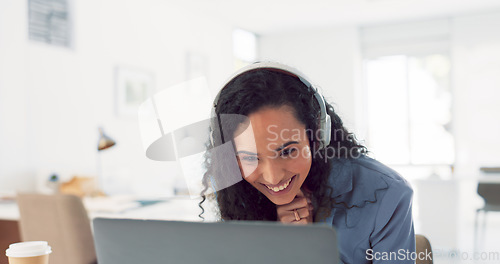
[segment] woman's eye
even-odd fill
[[[256,156],[239,156],[240,160],[242,160],[248,162],[254,162],[258,161],[258,157]]]
[[[297,150],[296,148],[291,148],[283,150],[280,154],[281,157],[287,157],[289,156]]]

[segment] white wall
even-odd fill
[[[489,14],[458,17],[452,20],[452,55],[454,68],[453,77],[453,87],[455,105],[454,112],[454,123],[453,128],[456,140],[456,151],[457,177],[460,181],[460,198],[457,203],[461,209],[458,216],[460,227],[473,227],[475,209],[481,207],[484,202],[476,195],[477,185],[477,178],[479,166],[500,166],[500,154],[498,150],[500,146],[500,123],[498,119],[500,112],[500,12]],[[473,228],[461,228],[459,233],[463,241],[461,247],[472,247]],[[491,233],[486,236],[485,249],[498,250],[498,237]],[[500,215],[492,213],[488,215],[488,228],[494,228],[500,226]]]
[[[453,66],[454,64],[453,81],[455,106],[454,117],[454,129],[456,140],[457,164],[464,177],[477,172],[479,166],[500,166],[500,154],[498,150],[500,146],[500,123],[498,119],[500,112],[500,12],[488,14],[453,18],[452,46]]]
[[[0,4],[0,121],[0,173],[1,177],[0,184],[0,190],[11,189],[30,189],[34,187],[34,183],[32,173],[34,167],[30,163],[30,157],[28,137],[28,125],[26,121],[27,115],[26,100],[27,92],[25,68],[26,70],[26,56],[25,52],[27,48],[26,35],[25,31],[20,29],[26,28],[26,1],[2,1]]]
[[[186,55],[188,51],[204,56],[208,63],[208,80],[213,90],[233,69],[232,42],[232,26],[209,15],[179,8],[167,1],[155,0],[141,1],[137,0],[121,1],[73,0],[74,44],[70,49],[51,46],[27,40],[27,1],[7,0],[0,3],[0,190],[27,190],[35,188],[35,178],[44,179],[53,171],[66,178],[74,174],[96,175],[96,157],[97,127],[102,125],[109,136],[117,141],[116,147],[102,152],[103,172],[105,176],[126,178],[130,180],[128,187],[143,190],[158,187],[157,183],[149,186],[154,179],[163,181],[166,188],[177,170],[173,164],[150,161],[145,157],[136,117],[118,117],[115,112],[114,70],[116,66],[125,66],[149,71],[154,75],[157,91],[186,80]]]

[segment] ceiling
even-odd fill
[[[500,0],[328,0],[308,0],[306,5],[304,0],[216,0],[184,0],[179,2],[187,8],[215,16],[223,20],[228,21],[238,27],[263,35],[283,31],[287,31],[344,25],[363,25],[394,22],[447,17],[465,14],[470,14],[500,10]]]

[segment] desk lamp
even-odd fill
[[[97,170],[98,168],[97,183],[98,191],[103,191],[103,184],[101,162],[101,152],[112,147],[116,144],[116,142],[104,133],[104,131],[102,127],[98,127],[99,135],[97,147]]]
[[[116,143],[116,142],[105,134],[101,126],[98,128],[99,132],[99,137],[97,149],[98,151],[99,152],[103,150],[107,149],[114,146]]]

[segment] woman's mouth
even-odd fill
[[[267,188],[270,193],[274,195],[283,194],[289,191],[289,189],[291,189],[290,185],[293,185],[293,180],[294,180],[296,175],[294,175],[294,176],[284,183],[278,186],[271,186],[264,184],[263,185]]]

